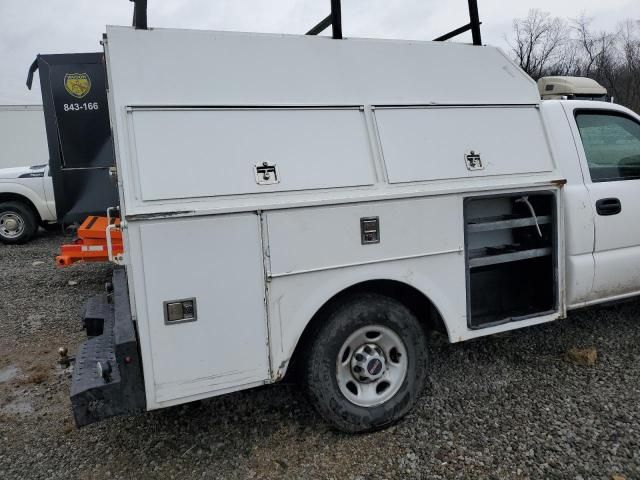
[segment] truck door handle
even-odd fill
[[[598,215],[605,216],[615,215],[621,212],[621,201],[617,198],[605,198],[597,201],[596,204],[596,208]]]

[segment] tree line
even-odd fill
[[[537,9],[532,9],[525,18],[514,19],[512,37],[507,39],[513,57],[528,74],[536,80],[543,76],[556,75],[582,76],[591,78],[597,81],[607,89],[609,95],[618,103],[640,112],[640,21],[628,20],[619,24],[615,31],[596,31],[592,26],[592,20],[584,15],[573,19],[566,19],[552,16],[548,13]]]

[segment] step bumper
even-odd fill
[[[78,350],[73,372],[70,396],[75,423],[79,427],[111,417],[144,410],[146,406],[142,367],[134,322],[131,317],[126,278],[125,269],[116,269],[113,275],[113,292],[109,295],[105,294],[92,297],[86,304],[82,322],[88,337]]]

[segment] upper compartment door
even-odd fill
[[[463,178],[479,176],[551,172],[554,167],[538,109],[531,106],[519,107],[472,107],[446,108],[430,107],[412,108],[392,107],[376,108],[375,116],[380,138],[389,181],[393,183]],[[478,156],[475,164],[468,163],[466,156],[472,153]]]
[[[132,109],[131,116],[135,146],[135,162],[137,166],[138,199],[142,202],[267,192],[369,185],[376,181],[364,114],[359,108],[318,108],[308,109],[286,108],[224,108],[173,109]],[[258,171],[263,165],[269,169],[266,179],[262,170]]]

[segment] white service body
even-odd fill
[[[408,286],[426,297],[441,317],[451,343],[563,318],[568,309],[640,293],[640,180],[591,183],[573,111],[580,108],[616,110],[640,120],[623,107],[593,102],[540,102],[536,84],[497,48],[445,43],[350,39],[337,41],[321,37],[108,27],[105,41],[111,118],[116,151],[126,265],[133,317],[137,324],[149,410],[281,380],[307,325],[326,302],[350,287],[375,280]],[[552,282],[553,309],[482,328],[469,327],[469,272],[477,258],[470,256],[465,223],[470,215],[502,214],[506,205],[525,194],[547,205],[546,221],[553,224],[553,245],[542,248],[553,261]],[[198,307],[195,321],[167,323],[166,302],[194,298]],[[603,195],[622,199],[622,215],[598,217],[592,204]],[[378,218],[378,243],[362,244],[361,219]],[[472,240],[481,247],[510,234],[501,231]],[[267,182],[255,172],[264,164],[275,169]],[[524,284],[532,280],[523,275],[515,280]],[[477,154],[482,166],[469,159]]]

